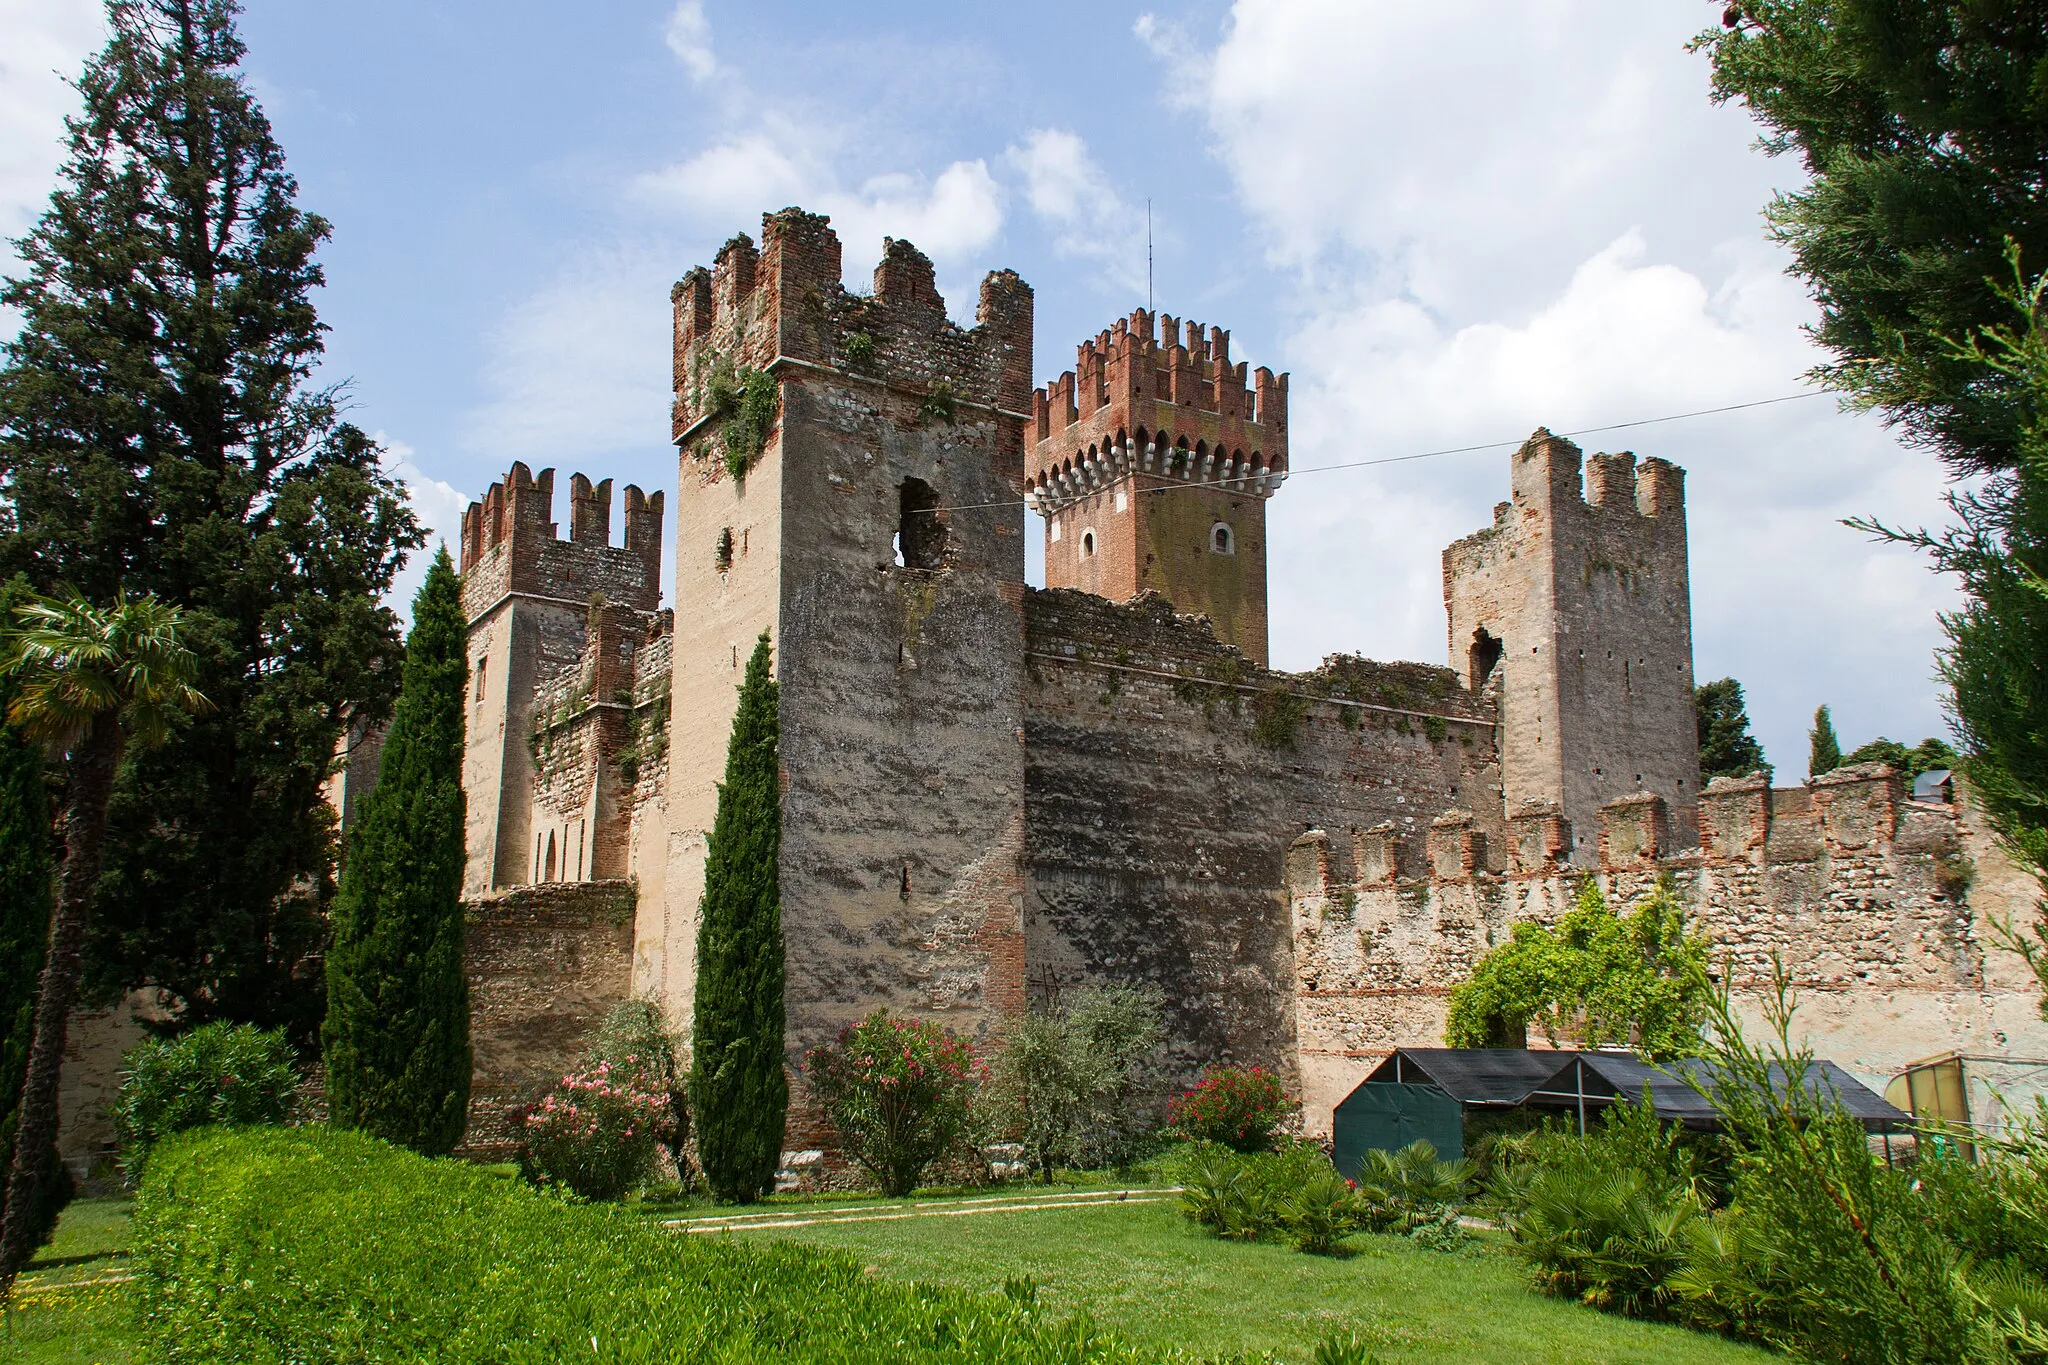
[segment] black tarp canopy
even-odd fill
[[[1646,1092],[1657,1117],[1701,1130],[1719,1130],[1720,1114],[1692,1082],[1713,1091],[1718,1071],[1700,1058],[1677,1059],[1660,1065],[1647,1064],[1630,1052],[1586,1051],[1571,1054],[1552,1075],[1529,1092],[1524,1102],[1535,1107],[1559,1109],[1603,1108],[1619,1099],[1640,1103]],[[1912,1117],[1893,1106],[1834,1063],[1816,1059],[1803,1077],[1806,1092],[1835,1099],[1868,1133],[1890,1133],[1911,1127]],[[1783,1067],[1772,1067],[1773,1086],[1782,1096],[1788,1083]]]
[[[1690,1082],[1696,1079],[1711,1091],[1717,1073],[1700,1059],[1680,1059],[1660,1065],[1647,1064],[1631,1052],[1523,1049],[1398,1048],[1379,1064],[1335,1111],[1332,1130],[1358,1129],[1339,1138],[1363,1149],[1380,1144],[1379,1128],[1423,1120],[1418,1100],[1406,1099],[1420,1088],[1434,1089],[1456,1102],[1461,1112],[1529,1107],[1563,1111],[1584,1117],[1621,1100],[1640,1103],[1646,1092],[1658,1118],[1708,1132],[1721,1127],[1719,1112]],[[1832,1062],[1815,1061],[1805,1079],[1807,1091],[1831,1096],[1870,1133],[1888,1133],[1911,1128],[1911,1116],[1895,1108]],[[1772,1073],[1781,1094],[1787,1081],[1781,1068]],[[1367,1111],[1388,1113],[1368,1124]]]
[[[1364,1084],[1433,1084],[1466,1107],[1515,1107],[1578,1054],[1569,1051],[1510,1048],[1398,1048],[1365,1078]]]

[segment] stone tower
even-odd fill
[[[790,209],[763,217],[761,246],[740,235],[674,287],[674,437],[680,453],[668,868],[660,907],[642,906],[639,988],[658,988],[678,1020],[688,1018],[704,857],[742,668],[762,631],[775,644],[784,789],[780,871],[791,1059],[877,1005],[936,1019],[972,1037],[1022,1006],[1024,443],[1030,393],[1033,293],[1013,272],[992,273],[982,283],[975,327],[950,322],[929,261],[907,242],[887,241],[870,296],[842,288],[840,243],[824,217]],[[772,422],[751,432],[738,391],[772,385]],[[793,1141],[809,1123],[800,1105],[793,1117]]]
[[[623,546],[610,544],[611,480],[593,486],[581,473],[571,479],[571,536],[560,540],[552,517],[553,469],[533,475],[524,463],[514,463],[506,478],[463,512],[461,536],[462,601],[468,626],[470,685],[464,776],[467,811],[465,896],[544,879],[548,864],[546,849],[534,847],[536,687],[582,660],[595,596],[619,608],[652,615],[659,606],[663,495],[628,486],[624,492]],[[563,828],[555,857],[568,862],[571,838],[581,838],[583,873],[589,874],[596,830]]]
[[[1245,362],[1231,363],[1228,332],[1165,316],[1155,337],[1153,316],[1142,308],[1078,347],[1077,367],[1033,395],[1031,503],[1046,517],[1046,579],[1048,588],[1076,588],[1120,602],[1156,589],[1182,613],[1208,615],[1219,638],[1263,666],[1268,661],[1265,503],[1287,476],[1287,377],[1260,368],[1248,380]]]
[[[1637,463],[1632,453],[1594,454],[1582,474],[1580,448],[1540,428],[1512,457],[1511,501],[1497,505],[1493,525],[1446,548],[1442,564],[1451,664],[1474,691],[1499,690],[1502,793],[1510,816],[1553,804],[1567,823],[1571,861],[1586,866],[1598,857],[1598,809],[1607,802],[1646,791],[1660,797],[1681,822],[1696,809],[1700,783],[1694,703],[1683,471],[1659,458]]]

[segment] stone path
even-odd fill
[[[1157,1202],[1181,1191],[1178,1186],[1120,1190],[1068,1191],[1037,1195],[1007,1195],[862,1206],[844,1209],[788,1210],[668,1220],[662,1226],[692,1233],[751,1231],[847,1223],[1094,1207],[1107,1204]]]

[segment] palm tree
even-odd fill
[[[9,722],[68,761],[63,816],[64,848],[48,951],[42,973],[0,1244],[0,1301],[31,1254],[29,1209],[34,1208],[42,1171],[36,1158],[56,1136],[58,1088],[68,1020],[80,981],[82,944],[100,863],[108,802],[122,753],[129,743],[150,747],[163,743],[176,717],[202,711],[209,705],[195,688],[196,659],[180,638],[183,620],[180,610],[151,596],[122,597],[104,609],[75,596],[32,600],[16,608],[16,620],[0,643],[0,671],[17,679],[17,690],[6,711]]]

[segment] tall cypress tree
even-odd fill
[[[328,1103],[333,1120],[431,1155],[445,1154],[461,1139],[465,1127],[472,1071],[461,893],[464,858],[465,799],[461,783],[464,745],[465,625],[456,573],[445,548],[437,553],[415,602],[399,697],[385,744],[379,781],[365,799],[343,863],[327,962],[328,1013],[322,1030]]]
[[[35,1019],[35,1003],[47,945],[52,908],[52,830],[44,761],[37,747],[25,741],[13,727],[0,722],[0,1173],[10,1166]],[[29,1231],[31,1246],[44,1243],[72,1189],[52,1143],[46,1153],[38,1216]],[[11,619],[17,585],[0,588],[0,621]],[[15,690],[11,681],[0,681],[0,714]],[[0,1217],[5,1215],[5,1178],[0,1174]]]
[[[700,1162],[713,1193],[723,1201],[750,1202],[770,1190],[781,1155],[788,1099],[784,1060],[784,957],[779,898],[780,818],[778,700],[768,636],[764,631],[747,665],[729,744],[727,767],[707,851],[706,880],[698,931],[690,1098],[695,1111]]]
[[[1697,731],[1702,779],[1724,776],[1742,777],[1765,767],[1763,750],[1753,735],[1740,682],[1730,677],[1702,684],[1695,689]]]
[[[1840,767],[1842,763],[1842,753],[1837,735],[1832,723],[1829,707],[1823,704],[1816,711],[1810,736],[1809,777],[1816,777]]]
[[[88,991],[104,1002],[131,986],[160,986],[183,1021],[227,1018],[289,1027],[302,1043],[315,1036],[322,1010],[319,976],[305,969],[319,949],[332,885],[333,828],[320,792],[346,715],[388,713],[402,653],[396,617],[380,604],[406,551],[423,541],[400,486],[380,468],[380,447],[341,418],[335,394],[310,384],[324,344],[313,300],[328,223],[302,210],[281,149],[242,76],[235,0],[109,0],[107,44],[80,75],[66,158],[47,212],[18,246],[24,267],[0,292],[22,321],[0,368],[0,573],[22,572],[45,595],[70,587],[96,603],[145,592],[182,609],[181,637],[200,659],[196,685],[214,706],[156,750],[130,753],[115,787],[88,952]]]

